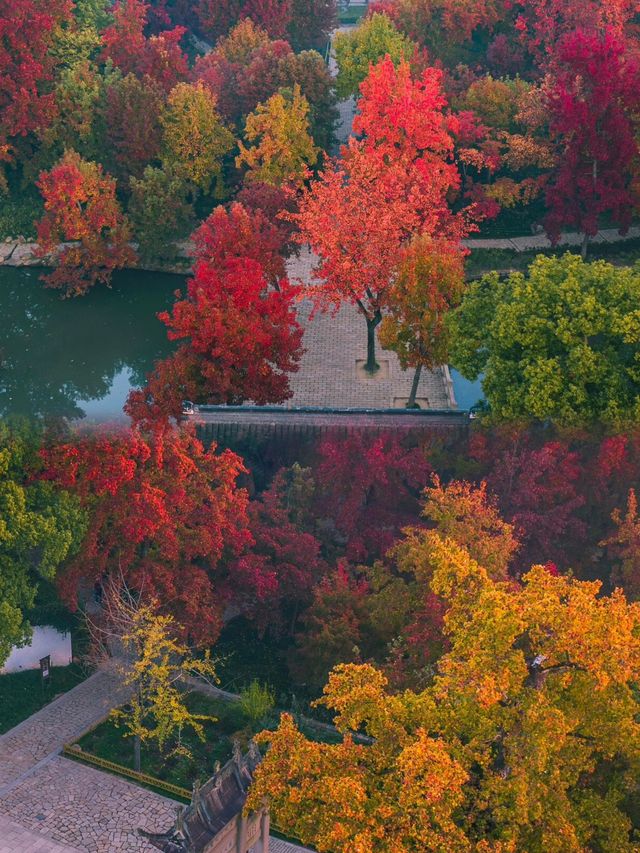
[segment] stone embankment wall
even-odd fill
[[[54,266],[58,255],[67,244],[62,244],[52,253],[40,256],[38,243],[19,236],[15,238],[7,238],[0,243],[0,265],[16,267],[41,267]],[[141,263],[133,268],[147,271],[186,274],[190,273],[192,245],[188,242],[178,244],[175,261],[160,261],[156,263]]]

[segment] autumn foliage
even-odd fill
[[[38,184],[44,198],[45,214],[38,226],[38,239],[41,252],[45,254],[57,248],[59,243],[72,243],[62,249],[56,269],[44,278],[49,286],[62,289],[65,296],[81,294],[96,283],[109,283],[113,271],[135,261],[135,254],[128,244],[130,233],[127,221],[123,215],[116,197],[116,184],[114,179],[104,173],[98,164],[86,161],[73,151],[68,151],[54,168],[41,174]]]
[[[2,0],[0,8],[0,162],[13,159],[15,145],[19,143],[19,139],[44,128],[50,123],[55,111],[54,94],[45,87],[52,79],[56,61],[49,52],[56,27],[70,17],[72,6],[71,0],[51,0],[45,3],[40,0]]]
[[[219,564],[225,554],[239,553],[249,540],[247,528],[247,494],[237,487],[237,478],[244,470],[241,459],[229,451],[217,453],[214,444],[207,451],[191,433],[163,429],[146,436],[138,432],[94,433],[68,444],[59,444],[44,452],[45,478],[77,495],[83,507],[90,508],[90,526],[80,551],[60,576],[60,587],[67,604],[75,610],[81,581],[98,581],[105,575],[121,573],[128,586],[140,592],[148,600],[157,599],[176,620],[185,636],[197,643],[214,642],[221,628],[225,603],[231,591],[224,581],[218,582]]]
[[[600,584],[581,582],[553,574],[540,565],[532,568],[519,583],[492,579],[484,567],[451,540],[434,533],[429,539],[434,571],[429,588],[448,603],[444,623],[449,649],[440,660],[432,684],[421,692],[389,693],[387,679],[371,665],[340,665],[332,672],[320,703],[331,710],[343,739],[336,745],[319,744],[304,738],[289,715],[282,715],[279,729],[259,736],[271,745],[251,790],[249,806],[268,795],[275,819],[288,831],[322,851],[415,850],[502,851],[576,851],[592,848],[603,838],[605,849],[633,850],[629,837],[632,826],[625,799],[636,786],[638,701],[633,689],[640,668],[639,605],[628,603],[620,592],[600,597]],[[367,744],[355,740],[353,732],[364,732],[373,739]]]
[[[197,262],[193,277],[189,280],[186,297],[176,302],[171,313],[164,312],[158,316],[167,325],[169,339],[182,342],[175,354],[157,365],[145,389],[132,391],[127,404],[127,412],[138,422],[181,416],[183,399],[201,403],[230,404],[252,400],[259,404],[281,402],[290,396],[288,373],[296,370],[301,354],[302,331],[296,319],[293,304],[297,290],[284,279],[279,280],[277,289],[270,289],[267,270],[250,256],[234,257],[235,245],[216,243],[217,237],[206,228],[199,238],[203,258]],[[214,259],[216,251],[229,253],[219,268],[206,257],[209,252]]]

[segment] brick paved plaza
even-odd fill
[[[382,368],[375,378],[365,378],[357,371],[356,360],[366,360],[366,326],[364,318],[354,306],[345,305],[335,314],[317,312],[311,320],[312,304],[306,299],[299,307],[299,316],[304,328],[303,345],[306,351],[301,361],[299,371],[290,377],[293,397],[285,403],[285,407],[380,408],[402,407],[409,395],[413,378],[413,370],[403,371],[394,353],[377,348],[377,359]],[[422,402],[422,408],[443,409],[452,408],[453,399],[445,367],[432,371],[423,371],[417,396]],[[306,248],[288,264],[290,280],[313,283],[312,271],[316,259]]]

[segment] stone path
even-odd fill
[[[138,827],[162,831],[171,824],[175,815],[176,802],[113,775],[60,756],[63,744],[77,737],[126,699],[126,693],[115,674],[108,671],[99,671],[0,737],[0,853],[150,853],[155,849],[135,833]],[[274,839],[274,853],[309,853],[302,848]]]
[[[469,249],[499,249],[520,252],[549,249],[553,248],[550,240],[543,234],[497,239],[490,239],[472,238],[462,241]],[[590,240],[590,244],[603,244],[624,242],[626,240],[636,239],[640,237],[640,226],[632,226],[626,235],[621,235],[617,229],[603,229]],[[582,245],[583,235],[576,232],[568,232],[561,235],[558,247],[578,247]]]
[[[154,848],[144,839],[137,836],[137,827],[166,828],[175,818],[175,802],[110,774],[62,757],[55,757],[25,779],[0,801],[0,812],[32,832],[40,832],[54,841],[88,853],[150,853]]]
[[[71,690],[61,696],[17,726],[0,737],[0,798],[6,794],[27,774],[31,773],[38,765],[49,760],[60,752],[64,743],[78,736],[127,697],[116,676],[110,672],[99,671]]]
[[[22,853],[81,853],[77,849],[57,843],[37,832],[30,831],[16,823],[0,815],[0,853],[14,853],[18,851]]]

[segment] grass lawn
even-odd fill
[[[40,709],[59,695],[74,687],[87,677],[86,670],[77,664],[71,664],[65,667],[52,667],[50,685],[45,691],[42,687],[40,670],[29,670],[16,673],[0,675],[0,734],[4,733]]]
[[[253,726],[239,704],[213,698],[193,691],[186,700],[191,711],[216,717],[216,722],[204,722],[205,740],[201,741],[191,732],[183,733],[183,741],[192,753],[192,757],[164,757],[154,745],[143,745],[141,753],[141,772],[161,780],[191,790],[194,780],[206,781],[213,773],[216,760],[223,764],[232,756],[234,738],[238,738],[244,750],[252,735],[266,728],[275,728],[280,715],[276,712]],[[118,726],[113,719],[108,719],[77,741],[82,750],[133,770],[133,741],[126,734],[122,723]],[[331,733],[300,726],[307,737],[326,742],[338,742],[340,737]]]
[[[355,24],[367,13],[367,6],[363,4],[364,5],[352,5],[349,9],[339,12],[339,24],[343,25],[348,24]]]

